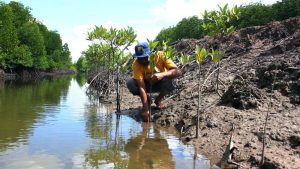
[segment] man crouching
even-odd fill
[[[156,108],[159,109],[165,108],[164,107],[161,102],[165,95],[172,91],[176,88],[175,79],[173,79],[182,75],[181,70],[176,66],[172,60],[167,58],[162,51],[158,51],[154,57],[154,61],[155,67],[151,69],[149,58],[149,56],[151,53],[148,43],[144,42],[140,42],[135,47],[135,54],[133,55],[135,59],[132,66],[133,72],[133,78],[127,81],[127,86],[130,92],[134,95],[138,95],[140,96],[143,108],[142,114],[141,114],[143,121],[147,122],[149,119],[149,114],[151,106],[150,99],[147,93],[150,92],[150,86],[152,85],[152,92],[159,92],[159,94],[156,98],[154,103],[156,104]]]

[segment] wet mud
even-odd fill
[[[201,93],[202,99],[200,107],[200,133],[199,138],[195,138],[198,103],[198,65],[193,61],[183,67],[184,75],[178,79],[180,88],[165,98],[163,102],[168,108],[153,113],[153,122],[162,126],[174,126],[181,135],[182,140],[197,147],[200,153],[212,159],[217,158],[221,160],[232,133],[232,140],[236,148],[233,154],[233,160],[247,168],[259,168],[262,154],[263,132],[267,112],[269,116],[266,131],[265,163],[261,168],[284,168],[295,169],[300,166],[300,16],[280,22],[273,22],[264,26],[251,27],[239,30],[228,36],[212,38],[208,37],[201,39],[184,39],[174,45],[178,52],[184,52],[193,56],[196,45],[208,48],[222,49],[226,51],[220,65],[219,88],[216,87],[216,74],[212,72],[218,67],[208,57],[201,67],[201,81],[202,89]],[[121,109],[130,112],[136,112],[132,116],[138,119],[141,103],[139,97],[132,96],[127,89],[123,87]],[[232,124],[235,129],[231,131]]]

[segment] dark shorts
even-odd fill
[[[173,90],[177,88],[177,80],[173,78],[174,79],[167,78],[165,78],[152,85],[152,93],[159,92],[163,92],[161,91],[168,93],[172,92]],[[127,87],[129,90],[133,95],[139,95],[139,91],[137,83],[134,79],[129,79],[126,83]],[[144,80],[147,93],[151,92],[150,91],[150,86],[151,86],[149,82]]]

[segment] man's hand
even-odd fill
[[[156,73],[151,76],[151,83],[153,84],[157,82],[158,81],[162,80],[165,76],[164,72],[160,72],[162,73]]]
[[[150,83],[152,84],[156,83],[156,82],[161,80],[166,77],[173,78],[178,77],[182,75],[182,73],[180,69],[176,67],[174,67],[169,70],[170,71],[164,72],[156,73],[151,76]]]
[[[150,113],[149,109],[143,109],[143,111],[141,115],[143,122],[146,122],[150,121]]]

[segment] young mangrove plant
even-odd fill
[[[163,44],[163,51],[165,55],[165,59],[169,59],[173,60],[177,57],[176,50],[175,51],[174,47],[170,46],[168,41],[163,41],[162,46]]]
[[[160,43],[157,41],[150,41],[148,38],[147,41],[149,45],[151,53],[149,57],[149,62],[151,70],[151,77],[154,73],[155,65],[154,57],[155,59],[157,45]],[[149,102],[150,106],[149,113],[149,117],[148,122],[150,121],[152,116],[151,117],[152,113],[151,107],[152,101],[152,83],[150,83],[150,92],[149,92],[150,94],[148,102]]]
[[[220,70],[220,64],[221,64],[220,62],[225,53],[225,51],[223,50],[215,50],[212,48],[211,47],[211,52],[207,55],[210,55],[214,63],[217,63],[217,71],[216,86],[216,90],[219,96],[221,97],[221,94],[219,92],[219,86],[220,78],[219,80]]]
[[[190,55],[189,55],[185,53],[180,53],[180,57],[178,59],[182,66],[181,69],[185,69],[184,68],[190,60]]]
[[[204,21],[202,25],[202,27],[209,33],[207,34],[214,37],[218,37],[222,38],[225,35],[227,35],[233,32],[234,32],[235,28],[232,24],[239,19],[240,13],[240,9],[236,6],[235,6],[231,9],[228,8],[228,4],[227,4],[223,7],[218,6],[220,10],[216,11],[213,11],[209,12],[205,11],[203,15]],[[222,58],[225,53],[225,50],[219,49],[220,50],[214,49],[212,47],[211,51],[210,55],[211,55],[214,62],[217,63],[217,75],[216,86],[216,90],[219,96],[222,96],[219,92],[219,85],[220,79],[219,81],[220,69],[219,71],[221,62],[220,64]]]
[[[191,56],[185,53],[180,53],[180,57],[177,57],[177,61],[178,59],[181,65],[180,69],[181,68],[183,72],[184,73],[185,73],[184,69],[185,67],[189,62],[191,57],[189,57]],[[184,75],[182,80],[185,80],[185,76]]]
[[[117,112],[120,113],[120,69],[124,69],[127,67],[123,66],[128,62],[129,58],[129,53],[128,48],[135,41],[136,35],[131,27],[126,28],[118,29],[113,28],[107,29],[102,26],[96,26],[92,31],[88,33],[88,40],[92,41],[93,43],[85,53],[87,59],[88,65],[96,65],[92,67],[100,72],[93,78],[93,80],[89,83],[93,85],[93,82],[97,80],[102,82],[103,86],[100,90],[106,90],[101,92],[106,94],[106,95],[110,94],[115,88],[115,83],[117,83],[116,87],[117,99]],[[101,74],[104,76],[100,78],[102,79],[96,78]],[[98,88],[97,84],[93,87]],[[94,62],[98,60],[100,62]],[[124,52],[128,51],[127,53]]]
[[[228,8],[228,4],[227,3],[224,7],[220,7],[218,4],[219,10],[217,11],[213,11],[207,12],[206,9],[202,15],[204,19],[204,21],[202,25],[203,29],[207,31],[208,35],[213,36],[219,35],[221,37],[224,35],[234,32],[235,28],[232,24],[239,19],[240,13],[239,7],[235,6],[231,9]]]
[[[201,80],[201,64],[206,57],[207,55],[206,49],[204,48],[200,48],[197,44],[195,52],[195,59],[198,65],[198,102],[197,115],[196,119],[197,117],[196,124],[196,138],[200,137],[199,136],[199,120],[201,104],[202,100],[201,95],[202,95],[200,82]]]

